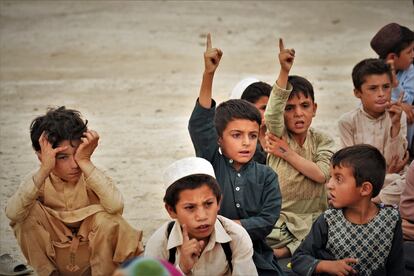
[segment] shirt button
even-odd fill
[[[235,190],[238,191],[240,190],[240,187],[236,187]]]
[[[241,174],[239,173],[236,175],[239,177],[241,177]]]
[[[240,208],[240,204],[238,203],[236,203],[236,207],[239,208]]]

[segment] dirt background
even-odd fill
[[[319,108],[313,126],[329,133],[338,141],[336,122],[338,117],[355,106],[357,102],[352,93],[351,71],[353,66],[363,58],[376,56],[369,46],[370,39],[380,27],[390,22],[397,22],[414,29],[413,1],[337,1],[174,1],[20,1],[0,1],[0,254],[7,252],[22,257],[4,212],[7,200],[16,190],[23,176],[39,165],[30,144],[29,125],[33,118],[44,113],[48,107],[65,106],[80,110],[89,121],[89,126],[101,134],[100,145],[94,155],[95,165],[106,169],[117,183],[124,196],[125,204],[124,216],[133,226],[144,230],[144,241],[168,218],[162,203],[163,191],[162,170],[174,160],[194,154],[187,130],[187,122],[197,96],[203,68],[203,55],[206,33],[212,32],[213,47],[220,47],[224,53],[214,84],[214,97],[219,102],[227,99],[234,85],[244,77],[253,76],[273,84],[279,69],[277,39],[283,36],[286,47],[296,49],[296,60],[292,72],[306,77],[313,83]]]

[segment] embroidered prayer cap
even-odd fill
[[[216,179],[215,175],[214,170],[210,162],[205,159],[198,157],[188,157],[176,161],[166,168],[164,172],[164,184],[165,190],[171,185],[178,180],[191,175],[199,174],[203,174],[211,176]]]
[[[372,48],[380,57],[384,57],[392,51],[397,45],[397,44],[401,42],[403,38],[403,33],[402,28],[407,28],[395,23],[390,23],[381,28],[375,35],[371,40],[370,44]]]
[[[168,261],[150,257],[146,256],[140,256],[142,257],[137,257],[129,261],[120,269],[120,273],[113,275],[132,276],[144,276],[148,275],[155,276],[181,276],[182,274],[171,264]]]
[[[253,77],[248,77],[244,79],[243,79],[236,84],[232,91],[230,95],[230,99],[241,99],[241,97],[246,88],[250,85],[256,82],[259,82],[259,80]]]

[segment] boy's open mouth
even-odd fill
[[[305,124],[304,121],[296,121],[295,123],[295,127],[299,127],[300,128],[304,127]]]

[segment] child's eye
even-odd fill
[[[302,107],[307,108],[310,106],[308,103],[304,103],[303,102]]]
[[[60,160],[64,160],[68,159],[68,156],[66,155],[60,155],[62,156],[57,156],[57,159]]]
[[[212,207],[210,206],[214,203],[212,202],[207,202],[204,204],[208,207]]]
[[[285,111],[291,111],[293,108],[290,106],[286,106],[285,109]]]
[[[194,206],[185,206],[184,208],[185,210],[190,211],[194,210]]]
[[[250,139],[257,139],[258,135],[256,134],[251,134],[250,137]]]
[[[232,134],[232,137],[235,138],[239,138],[240,136],[240,134],[239,133],[236,133]]]
[[[387,89],[387,90],[391,88],[391,85],[389,84],[385,84],[387,85],[383,85],[383,89]]]

